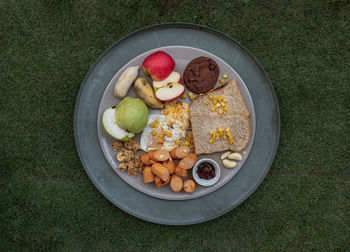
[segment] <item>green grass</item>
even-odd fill
[[[177,1],[150,0],[146,1],[92,1],[46,0],[10,1],[0,0],[0,140],[0,250],[82,250],[171,251],[192,250],[205,251],[288,250],[347,251],[350,247],[350,24],[350,3],[343,0],[319,1],[315,0],[277,1],[258,0],[232,1],[205,0]],[[137,29],[153,24],[174,21],[191,22],[210,26],[228,34],[248,48],[262,64],[272,81],[278,97],[281,115],[281,136],[277,155],[268,175],[256,192],[247,200],[232,211],[217,219],[193,226],[173,227],[152,224],[135,218],[118,209],[102,196],[89,180],[76,153],[73,129],[73,117],[76,98],[85,75],[99,55],[121,37]]]

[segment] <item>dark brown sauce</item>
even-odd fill
[[[215,176],[215,168],[212,164],[207,162],[203,162],[198,165],[197,173],[200,179],[204,179],[208,180],[214,178]]]

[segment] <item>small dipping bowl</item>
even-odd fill
[[[220,170],[220,166],[212,159],[206,158],[199,160],[195,165],[192,170],[192,174],[194,179],[199,185],[206,186],[210,186],[214,184],[219,180],[221,172]],[[214,178],[208,180],[199,178],[198,173],[197,175],[198,166],[202,163],[203,163],[205,162],[209,163],[213,165],[215,169],[215,177],[212,177]]]

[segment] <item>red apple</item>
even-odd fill
[[[159,81],[163,80],[169,76],[172,72],[173,71],[175,66],[175,62],[173,58],[168,54],[163,51],[158,51],[153,53],[146,57],[142,64],[142,68],[145,74],[151,75],[153,81]]]

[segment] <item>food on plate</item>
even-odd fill
[[[224,111],[225,106],[227,111],[225,113],[221,113],[221,115],[226,115],[232,113],[239,113],[246,116],[250,116],[250,112],[249,112],[236,80],[237,79],[230,79],[226,84],[219,87],[201,96],[198,96],[192,103],[190,107],[190,117],[195,116],[202,116],[205,114],[208,116],[214,115],[218,115],[221,108]],[[214,104],[216,107],[212,108]]]
[[[184,157],[178,164],[179,167],[183,169],[189,169],[193,168],[193,167],[197,161],[198,159],[196,155],[197,154],[191,153],[190,153]]]
[[[212,179],[216,176],[215,169],[214,165],[212,163],[208,162],[203,162],[199,164],[196,173],[197,173],[199,178],[202,179],[208,180]]]
[[[175,173],[176,166],[174,162],[175,161],[169,160],[162,162],[162,165],[166,167],[169,171],[169,172],[171,175]]]
[[[149,166],[145,167],[144,167],[143,171],[142,175],[143,173],[143,182],[146,183],[150,183],[154,181],[155,179],[155,177],[151,170],[151,167]]]
[[[232,153],[228,155],[228,158],[233,160],[242,161],[242,155],[239,153]]]
[[[157,162],[162,162],[170,159],[171,158],[169,152],[167,150],[157,149],[159,150],[151,151],[147,154],[149,154],[149,158],[154,161]]]
[[[228,150],[239,152],[246,148],[249,143],[252,134],[251,125],[250,121],[248,117],[238,113],[231,113],[230,115],[220,116],[222,115],[212,116],[195,116],[191,117],[192,132],[195,145],[195,152],[197,155],[206,153],[206,154]],[[222,136],[217,136],[215,133],[215,141],[210,141],[213,139],[213,135],[209,132],[219,128],[223,128],[225,132],[229,132],[232,137],[234,141],[233,143],[226,139]]]
[[[190,152],[190,148],[187,146],[179,146],[181,147],[177,147],[171,150],[170,153],[172,159],[181,159],[188,155]]]
[[[126,149],[131,150],[134,152],[135,152],[140,149],[140,145],[139,142],[136,141],[132,139],[128,141],[123,144]]]
[[[184,181],[183,184],[183,188],[185,192],[189,193],[193,192],[196,186],[196,182],[192,179],[188,179]]]
[[[131,66],[124,71],[116,83],[114,87],[114,95],[119,99],[120,99],[124,98],[127,94],[127,93],[134,81],[137,77],[138,76],[138,72],[139,66]]]
[[[180,97],[184,94],[185,90],[185,88],[182,82],[181,75],[177,72],[173,71],[168,77],[163,80],[159,81],[153,81],[153,87],[157,98],[162,101],[169,101],[174,100]]]
[[[130,132],[127,131],[118,126],[116,119],[116,108],[115,106],[111,106],[105,110],[102,116],[102,124],[105,131],[107,133],[112,137],[118,140],[123,141],[127,141],[134,137],[134,133]]]
[[[158,81],[162,80],[169,76],[172,71],[173,71],[175,66],[175,62],[173,58],[168,54],[163,51],[156,51],[145,58],[142,64],[142,68],[145,74],[149,75],[151,76],[153,80]]]
[[[119,141],[117,141],[112,144],[113,149],[115,152],[122,148],[123,146],[124,148],[124,143]]]
[[[136,178],[138,173],[142,173],[143,165],[140,158],[135,152],[137,151],[136,147],[132,148],[129,147],[132,145],[128,145],[129,149],[122,147],[118,153],[116,155],[117,159],[119,162],[118,169],[122,172],[128,171],[127,172],[129,176],[133,175]],[[113,146],[120,146],[120,144],[118,143],[114,143]],[[125,146],[125,142],[124,145],[122,146]]]
[[[181,122],[184,126],[187,129],[189,126],[189,105],[185,102],[176,101],[172,101],[167,103],[166,103],[165,107],[161,112],[162,114],[166,116],[170,116],[176,120]]]
[[[169,171],[166,167],[159,163],[154,163],[153,165],[152,163],[151,169],[152,173],[162,180],[162,181],[166,181],[168,180],[170,175]]]
[[[185,137],[186,128],[181,122],[174,119],[173,117],[169,116],[151,114],[149,117],[148,122],[141,135],[140,142],[142,151],[148,152],[149,150],[162,149],[170,151],[174,148],[179,146]]]
[[[189,90],[193,92],[198,94],[207,92],[212,89],[215,85],[217,81],[220,72],[219,67],[215,61],[207,57],[202,56],[192,60],[186,67],[183,76],[185,84]]]
[[[184,178],[188,176],[188,170],[186,169],[182,169],[184,168],[179,167],[179,165],[177,165],[175,170],[175,174],[179,175],[180,177]]]
[[[170,181],[170,175],[166,181],[164,181],[158,177],[156,175],[155,178],[155,183],[157,188],[167,185]]]
[[[171,176],[170,183],[170,187],[174,192],[178,192],[182,190],[183,186],[183,182],[182,177],[179,176],[175,174]]]
[[[236,166],[236,162],[231,160],[226,159],[225,158],[222,162],[225,167],[228,168],[234,168]]]
[[[196,97],[195,96],[192,92],[188,92],[188,95],[191,101],[193,101]]]
[[[135,80],[134,85],[135,90],[138,96],[145,102],[147,106],[152,107],[150,108],[160,109],[164,108],[164,104],[156,97],[153,89],[151,85],[147,80],[146,78],[140,77]]]
[[[242,161],[243,158],[241,154],[236,152],[233,153],[229,152],[228,153],[222,160],[223,165],[227,168],[232,168],[236,167],[237,163],[234,161],[231,160]],[[226,151],[225,155],[227,153]],[[229,159],[226,159],[227,158]]]
[[[142,163],[146,165],[151,165],[155,162],[152,160],[151,160],[148,153],[143,153],[145,154],[142,154],[140,158],[141,158]]]
[[[228,155],[232,152],[228,151],[224,153],[221,155],[221,160],[223,160],[228,157]]]
[[[146,127],[148,119],[148,110],[146,104],[142,100],[138,98],[127,97],[120,101],[115,110],[115,119],[118,126],[126,131],[133,133],[138,133],[142,131]]]

